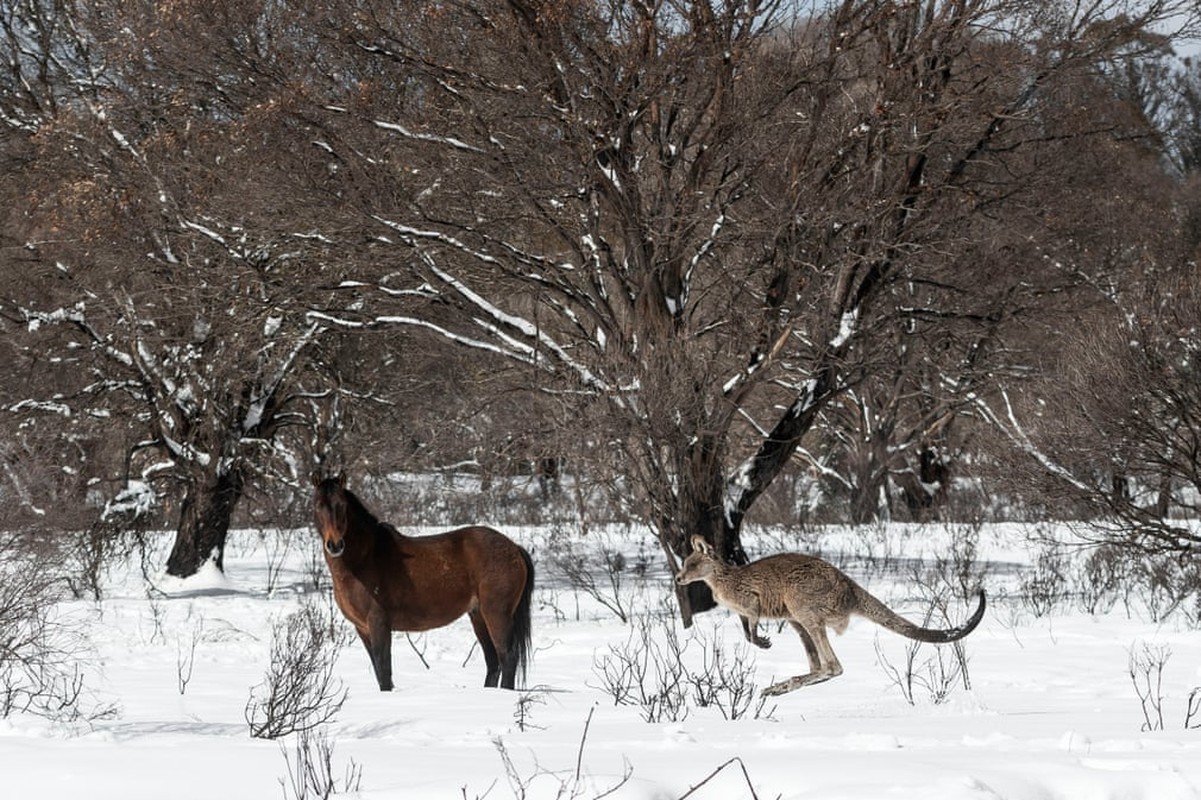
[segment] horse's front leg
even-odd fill
[[[368,653],[379,687],[381,691],[392,691],[394,687],[392,679],[391,650],[391,632],[388,626],[373,624],[369,631],[358,630],[358,634]]]

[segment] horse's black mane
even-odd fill
[[[402,535],[393,525],[378,518],[354,492],[344,486],[339,487],[346,497],[349,518],[362,520],[366,528],[373,533],[377,546]]]
[[[349,511],[350,514],[359,517],[363,517],[373,523],[378,523],[379,519],[375,515],[355,493],[346,487],[340,487],[346,498]]]

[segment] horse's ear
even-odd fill
[[[713,550],[709,544],[702,536],[694,534],[691,538],[691,544],[693,551],[712,556]]]

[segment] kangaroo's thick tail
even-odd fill
[[[864,589],[856,585],[856,597],[858,601],[858,613],[884,627],[903,636],[917,641],[933,643],[945,643],[957,641],[972,632],[982,620],[986,605],[985,591],[980,590],[978,607],[969,619],[961,626],[948,629],[934,629],[921,627],[905,619],[890,609]]]
[[[535,570],[533,560],[525,548],[518,546],[526,568],[526,581],[514,615],[509,646],[509,651],[515,659],[522,684],[527,673],[531,652],[531,640],[532,634],[531,615],[532,597],[534,588]]]

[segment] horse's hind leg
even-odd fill
[[[504,545],[490,564],[487,579],[479,584],[477,612],[482,625],[477,625],[477,635],[483,644],[486,639],[492,644],[498,675],[491,669],[488,685],[494,687],[498,676],[500,688],[515,689],[517,672],[524,664],[529,637],[529,608],[534,567],[527,553],[505,538]]]
[[[515,689],[518,661],[517,651],[510,646],[513,630],[513,619],[501,608],[493,605],[478,612],[483,623],[481,627],[476,629],[482,645],[486,640],[491,646],[494,657],[495,671],[490,668],[487,686],[496,687],[498,677],[500,688]]]
[[[516,675],[518,667],[518,658],[515,650],[509,650],[503,654],[501,658],[502,666],[502,672],[500,682],[500,687],[506,689],[515,689],[516,683]]]
[[[484,655],[486,667],[485,687],[496,687],[500,676],[500,658],[480,609],[475,609],[468,613],[471,623]]]

